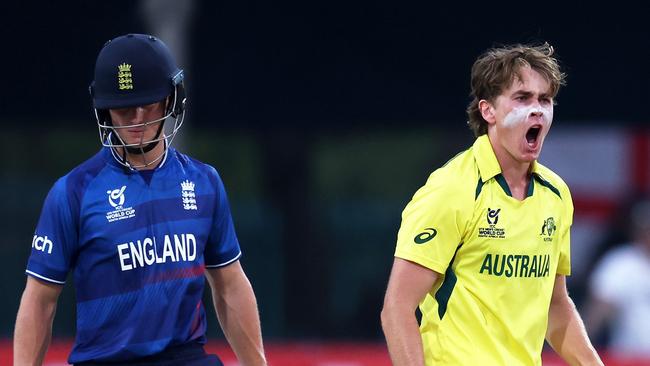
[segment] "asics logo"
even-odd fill
[[[437,230],[433,228],[426,228],[424,232],[421,233],[414,237],[414,242],[417,244],[423,244],[429,241],[434,238],[437,234]]]

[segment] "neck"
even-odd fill
[[[530,172],[531,164],[529,163],[524,166],[525,167],[519,166],[510,166],[502,164],[501,161],[499,161],[504,178],[509,182],[518,183],[527,183],[530,178]]]
[[[519,169],[502,169],[502,174],[510,189],[513,198],[520,200],[526,199],[529,184],[530,184],[531,177],[529,169],[522,173]],[[528,166],[530,167],[530,163]]]
[[[522,200],[526,197],[528,185],[529,185],[531,174],[532,162],[523,162],[517,159],[513,156],[504,148],[498,144],[495,144],[490,137],[490,141],[494,152],[501,169],[503,177],[504,177],[511,191],[513,197]]]

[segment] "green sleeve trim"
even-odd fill
[[[484,184],[480,176],[479,177],[476,189],[475,196],[475,200],[477,199],[482,190],[482,188]]]
[[[448,302],[450,298],[454,288],[457,281],[457,278],[453,270],[449,267],[445,273],[445,279],[441,286],[435,294],[435,298],[438,304],[438,314],[441,321],[446,313]]]
[[[441,321],[446,313],[448,303],[451,296],[455,287],[457,280],[455,273],[452,268],[457,252],[463,246],[462,242],[457,248],[455,253],[450,262],[445,273],[445,277],[443,282],[440,287],[435,294],[435,298],[438,304],[438,314]]]

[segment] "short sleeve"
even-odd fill
[[[565,215],[562,226],[562,231],[559,236],[560,240],[559,247],[560,252],[558,261],[557,274],[569,276],[571,273],[570,246],[571,242],[570,237],[570,232],[573,221],[573,213],[574,211],[572,199],[568,188],[564,190],[562,199],[566,208]]]
[[[414,262],[442,274],[445,272],[457,248],[461,242],[469,219],[467,211],[473,209],[473,202],[465,202],[464,196],[458,186],[450,183],[444,184],[434,172],[425,186],[419,189],[403,211],[401,224],[398,234],[395,256],[404,259]]]
[[[212,268],[224,266],[233,262],[240,258],[241,252],[238,240],[236,234],[229,204],[224,185],[216,170],[210,167],[210,178],[215,190],[215,199],[216,205],[211,229],[205,251],[205,264],[207,268]]]
[[[27,265],[26,273],[32,276],[45,281],[58,284],[64,284],[71,265],[72,260],[77,243],[77,234],[76,221],[72,216],[66,186],[66,179],[63,178],[56,182],[46,197],[42,210],[31,244],[31,253]]]

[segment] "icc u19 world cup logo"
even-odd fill
[[[107,191],[109,203],[112,207],[116,208],[124,205],[125,199],[124,192],[126,188],[126,186],[122,186],[121,188]]]
[[[498,223],[499,217],[500,216],[498,216],[501,210],[501,209],[492,210],[489,208],[488,207],[487,214],[487,221],[489,225],[495,225]]]

